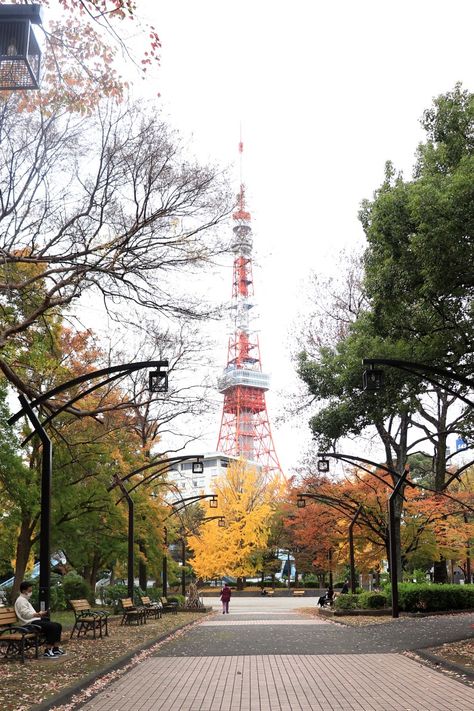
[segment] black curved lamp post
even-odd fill
[[[389,518],[389,556],[391,587],[392,609],[392,618],[399,618],[398,573],[397,569],[398,551],[395,522],[395,504],[397,497],[401,495],[400,490],[405,483],[412,487],[417,486],[411,482],[406,480],[409,473],[409,467],[405,468],[405,471],[401,474],[391,467],[376,462],[363,457],[357,457],[352,455],[336,453],[318,453],[318,456],[325,460],[329,457],[352,464],[358,464],[360,467],[360,462],[364,463],[383,470],[395,477],[397,480],[396,484],[393,486],[366,467],[362,467],[366,472],[373,476],[392,489],[391,493],[388,500]],[[351,568],[351,578],[355,578]]]
[[[43,446],[42,455],[41,490],[39,577],[39,598],[40,610],[46,610],[50,608],[50,547],[51,501],[52,452],[52,444],[43,426],[50,422],[60,413],[69,408],[82,397],[119,378],[139,370],[153,368],[156,382],[161,381],[161,388],[153,392],[164,392],[167,387],[167,375],[168,361],[160,361],[151,360],[114,366],[88,373],[61,384],[29,402],[23,394],[18,395],[22,408],[7,420],[10,425],[15,424],[21,417],[26,416],[32,425],[35,432],[40,438]],[[41,422],[35,413],[35,409],[49,401],[50,407],[52,399],[57,395],[85,382],[99,380],[85,391],[63,403],[50,415]],[[30,439],[31,435],[25,441]]]
[[[143,483],[149,483],[154,479],[162,475],[169,470],[169,465],[173,463],[195,460],[192,465],[194,474],[194,466],[203,467],[202,461],[203,455],[181,455],[179,456],[170,458],[149,463],[130,472],[125,476],[121,478],[117,475],[114,475],[112,482],[107,488],[108,492],[116,487],[120,488],[122,495],[116,503],[117,506],[124,498],[128,506],[128,553],[127,558],[128,562],[127,567],[128,572],[127,583],[127,595],[133,599],[134,577],[134,507],[133,500],[130,495],[133,490]],[[151,469],[154,469],[128,490],[125,486],[125,482],[131,479],[135,475]],[[164,532],[165,546],[167,543],[167,530],[165,526]],[[198,473],[202,473],[202,469],[198,469]]]
[[[351,520],[349,527],[349,553],[350,567],[351,589],[352,594],[356,594],[355,562],[353,532],[353,528],[363,508],[361,504]],[[306,498],[312,499],[328,504],[328,499],[322,495],[313,494],[309,492],[299,493],[297,499],[297,508],[304,508],[306,505]],[[332,588],[332,548],[331,551],[330,582]]]
[[[200,500],[209,499],[209,504],[210,508],[217,508],[218,504],[217,494],[203,494],[190,497],[181,498],[177,501],[170,504],[173,509],[167,518],[167,519],[179,513]],[[164,547],[162,565],[162,581],[163,597],[167,596],[168,581],[167,576],[167,559],[166,550],[168,542],[167,539],[167,528],[165,525],[164,530]],[[183,554],[183,561],[185,557],[185,551]],[[222,517],[211,517],[214,518],[224,518]],[[184,575],[184,568],[181,574]]]

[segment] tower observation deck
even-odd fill
[[[254,306],[253,296],[252,253],[253,239],[250,225],[251,217],[245,206],[245,188],[241,182],[237,208],[233,215],[234,222],[232,248],[234,254],[231,309],[233,316],[233,333],[229,339],[227,364],[218,383],[218,389],[224,396],[223,411],[217,449],[221,452],[248,460],[259,464],[266,473],[281,471],[273,442],[266,406],[265,393],[270,387],[270,376],[262,371],[258,337],[251,327],[251,312]],[[238,149],[242,152],[243,147],[241,142]]]

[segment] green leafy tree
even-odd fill
[[[372,201],[363,203],[361,219],[369,244],[364,258],[363,305],[340,339],[299,354],[298,371],[320,408],[309,424],[323,449],[344,437],[360,435],[369,425],[374,425],[383,444],[386,463],[401,474],[410,454],[426,444],[433,448],[432,466],[436,489],[442,490],[448,482],[446,440],[450,433],[472,433],[472,413],[466,410],[450,417],[456,392],[464,392],[462,387],[450,383],[453,393],[448,395],[443,388],[430,385],[414,376],[387,369],[385,389],[377,394],[361,392],[361,359],[370,355],[449,365],[463,373],[470,372],[473,364],[472,297],[473,282],[470,267],[474,262],[472,233],[473,163],[472,147],[473,97],[456,85],[454,91],[436,99],[432,108],[424,113],[423,124],[428,133],[427,142],[419,147],[416,171],[412,181],[404,181],[388,164],[384,183]],[[442,560],[434,570],[439,580],[446,576],[446,567]],[[396,515],[399,542],[402,501],[398,499]],[[450,257],[459,246],[460,261]],[[411,436],[417,429],[420,436]]]

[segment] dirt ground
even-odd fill
[[[110,635],[101,639],[85,638],[69,640],[70,630],[63,634],[63,647],[67,654],[55,659],[35,659],[30,656],[24,664],[15,660],[0,660],[0,710],[5,711],[26,711],[35,705],[57,694],[63,689],[76,683],[88,675],[104,668],[140,646],[166,635],[180,634],[179,628],[203,619],[203,613],[183,612],[176,615],[168,614],[157,620],[149,619],[146,625],[120,626],[120,616],[109,620]]]
[[[474,673],[474,639],[445,644],[439,647],[428,649],[427,651],[450,662],[461,665]]]

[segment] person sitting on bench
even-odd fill
[[[66,653],[58,646],[61,641],[62,625],[49,620],[49,611],[45,611],[37,612],[31,604],[30,600],[32,593],[32,583],[28,581],[23,581],[20,585],[20,594],[15,603],[15,612],[18,619],[22,625],[33,625],[40,628],[46,639],[46,648],[43,656],[46,658],[55,658]]]
[[[332,605],[334,594],[332,587],[328,587],[327,591],[324,595],[320,597],[317,604],[322,607],[326,605]]]

